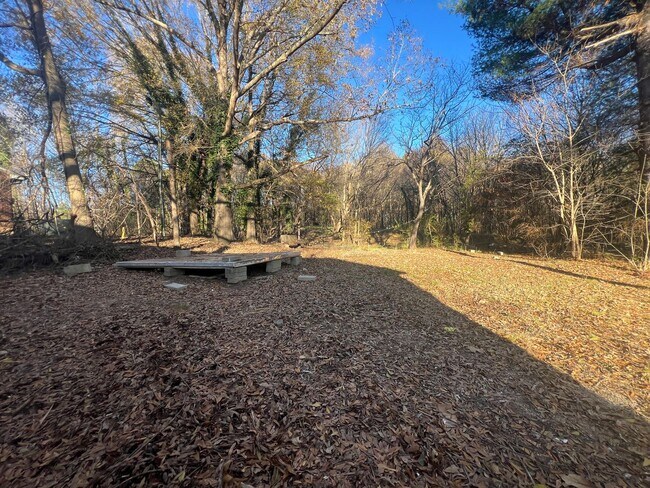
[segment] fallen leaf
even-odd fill
[[[562,475],[561,477],[563,481],[568,487],[577,488],[592,488],[595,486],[583,477],[577,474],[570,474]]]

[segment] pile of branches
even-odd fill
[[[31,269],[62,266],[80,261],[108,261],[117,257],[117,252],[112,243],[108,241],[99,239],[91,242],[80,242],[73,239],[68,235],[45,236],[31,233],[23,233],[21,234],[0,234],[0,274],[9,274]]]

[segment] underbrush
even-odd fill
[[[120,255],[111,241],[99,240],[89,243],[79,243],[67,236],[43,236],[34,234],[20,235],[6,235],[0,235],[0,274],[10,274],[39,268],[56,267],[83,261],[103,262],[113,260]]]

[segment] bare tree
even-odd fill
[[[515,124],[523,139],[522,157],[540,166],[548,177],[548,184],[541,185],[553,203],[553,209],[557,216],[557,224],[565,241],[569,244],[572,257],[577,260],[582,258],[585,239],[594,233],[599,214],[604,213],[604,189],[607,185],[599,171],[599,164],[604,150],[600,133],[588,125],[593,114],[589,107],[582,103],[584,99],[582,95],[590,90],[589,81],[570,69],[570,61],[554,64],[558,74],[556,83],[542,94],[537,94],[520,102],[514,116]]]
[[[9,68],[21,74],[38,77],[44,82],[51,130],[54,134],[58,154],[63,166],[71,208],[71,218],[76,238],[82,240],[92,239],[96,236],[93,226],[93,220],[88,205],[77,157],[68,111],[66,105],[66,84],[61,74],[54,56],[45,21],[45,14],[42,0],[24,0],[27,12],[17,8],[10,14],[13,18],[8,25],[27,34],[33,46],[39,62],[39,68],[26,67],[8,58],[4,53],[0,52],[0,60]]]
[[[342,127],[338,139],[329,143],[338,146],[338,151],[334,150],[333,165],[330,174],[337,190],[337,213],[333,216],[334,232],[340,234],[344,241],[357,242],[363,235],[364,220],[368,219],[371,206],[376,206],[379,187],[389,176],[390,172],[397,163],[398,159],[387,146],[385,142],[387,132],[386,120],[383,116],[374,118]]]
[[[403,166],[413,182],[417,199],[415,213],[408,243],[410,249],[417,247],[418,234],[429,198],[438,180],[440,166],[444,157],[449,155],[446,139],[451,127],[460,120],[470,107],[470,96],[467,68],[459,68],[452,66],[434,66],[430,74],[410,90],[409,96],[415,106],[399,113],[398,128],[395,137],[404,155],[402,160]]]
[[[612,214],[610,220],[603,229],[598,229],[600,235],[610,248],[639,272],[644,273],[650,269],[650,182],[645,180],[643,168],[631,186],[625,179],[618,184],[612,185],[615,191],[609,196],[614,200],[622,200],[624,211],[621,215]]]
[[[485,200],[485,193],[494,178],[499,172],[499,168],[504,159],[505,134],[503,124],[495,113],[485,112],[485,107],[477,107],[467,113],[464,118],[454,125],[449,132],[447,143],[451,160],[441,168],[441,190],[437,196],[434,208],[440,225],[438,233],[452,238],[455,243],[471,244],[472,239],[490,231],[490,217],[489,206]]]

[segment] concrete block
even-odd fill
[[[185,274],[184,270],[170,267],[164,267],[164,273],[163,273],[165,277],[173,277]]]
[[[302,261],[302,257],[300,256],[295,256],[297,257],[292,257],[290,260],[290,264],[294,266],[299,265],[300,265]]]
[[[298,278],[299,281],[314,281],[316,280],[316,276],[312,275],[299,275]]]
[[[182,250],[176,250],[175,252],[175,256],[178,257],[190,257],[193,251],[185,249],[180,249]]]
[[[177,283],[171,282],[173,283],[168,283],[164,285],[166,288],[174,290],[181,290],[187,288],[188,285],[187,284],[183,284]]]
[[[92,267],[90,263],[83,263],[85,264],[80,264],[65,266],[63,269],[64,274],[68,276],[74,276],[78,274],[92,272]]]
[[[280,271],[282,262],[282,260],[273,260],[275,261],[270,261],[266,263],[266,272],[269,273],[274,273]]]
[[[232,284],[238,283],[247,279],[247,267],[243,266],[235,268],[226,268],[225,272],[226,280],[227,278],[227,283]]]

